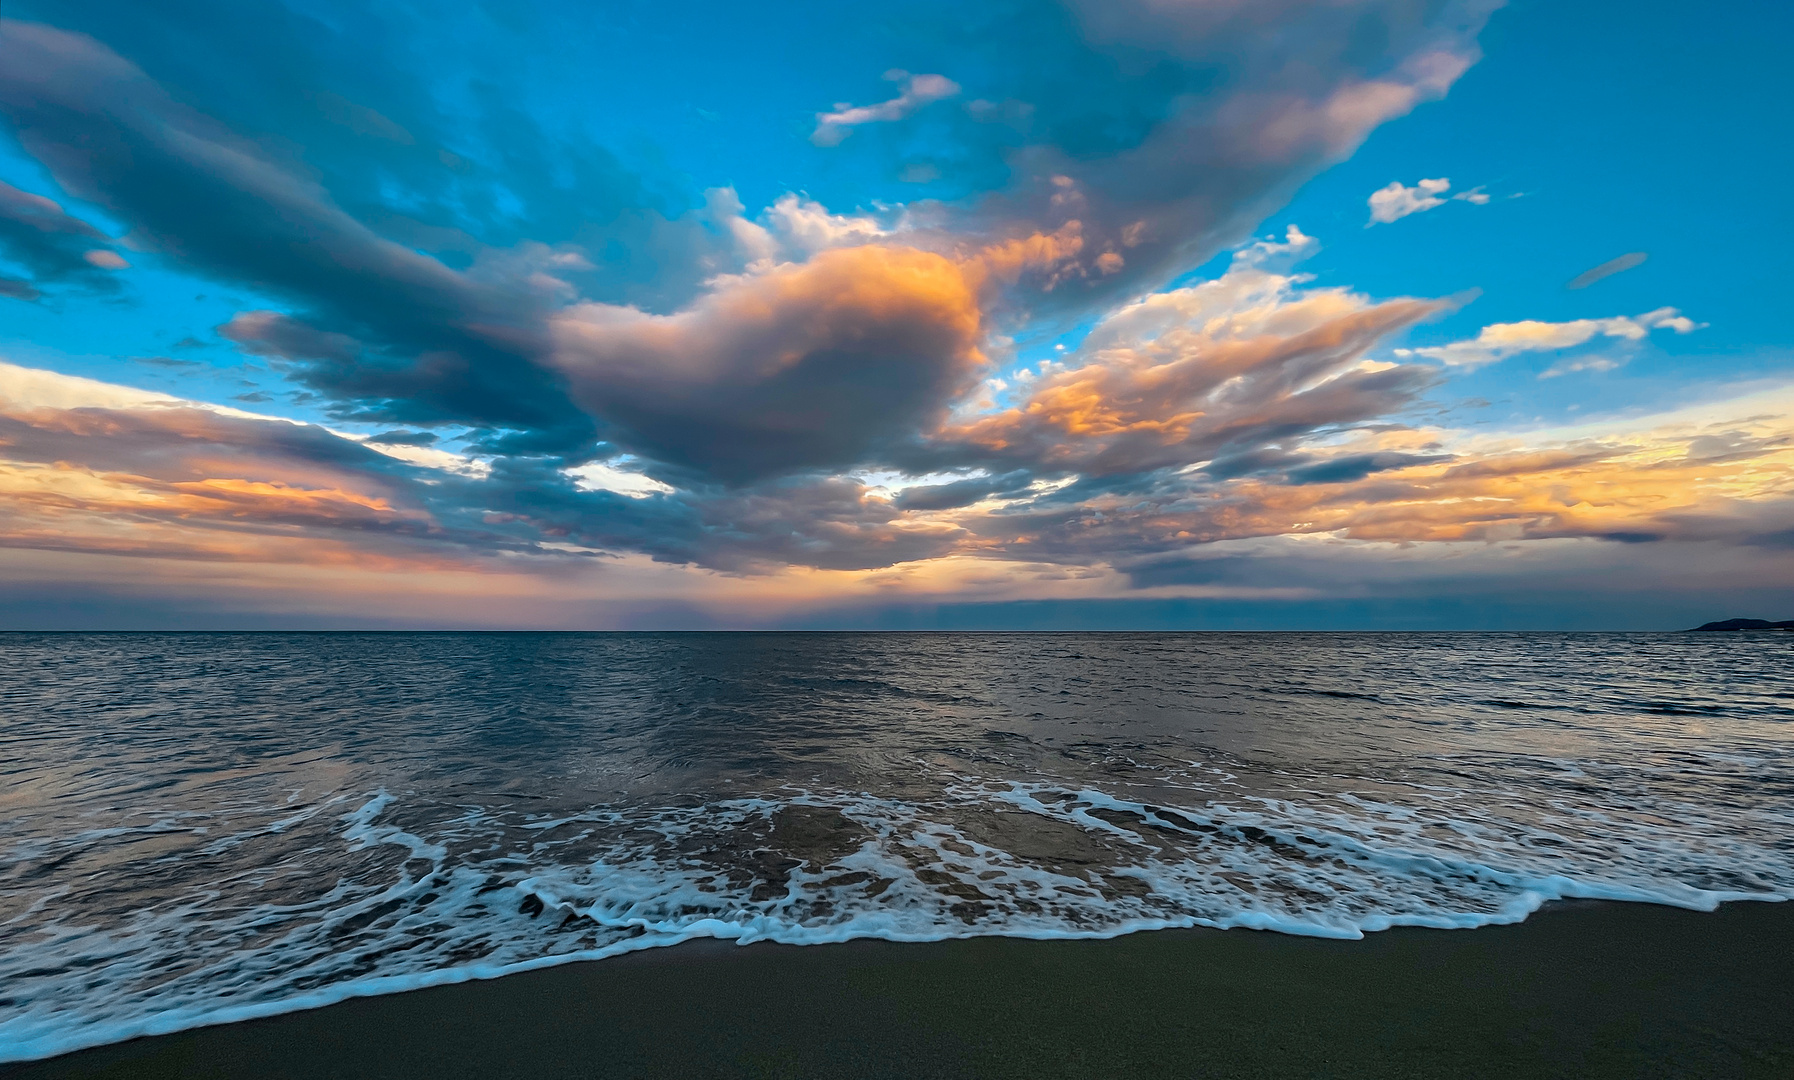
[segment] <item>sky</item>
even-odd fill
[[[1439,0],[897,0],[883,5],[205,0],[11,0],[0,23],[0,628],[981,629],[1668,630],[1726,617],[1794,618],[1794,332],[1786,318],[1794,105],[1780,54],[1794,17],[1783,5]]]

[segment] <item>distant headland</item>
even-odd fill
[[[1695,628],[1690,632],[1711,631],[1719,631],[1794,630],[1794,619],[1774,622],[1756,619],[1739,618],[1715,622],[1710,622]]]

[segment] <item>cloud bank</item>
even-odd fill
[[[417,85],[330,83],[305,102],[255,109],[156,77],[131,47],[157,33],[128,13],[88,18],[80,29],[14,19],[1,22],[0,114],[15,142],[53,178],[58,198],[0,186],[0,254],[22,270],[0,282],[13,303],[112,289],[139,255],[256,297],[210,330],[320,404],[330,422],[308,424],[0,365],[0,540],[18,574],[67,574],[68,559],[153,560],[191,588],[199,567],[264,569],[283,589],[307,573],[339,573],[346,606],[371,572],[456,595],[574,593],[617,602],[813,604],[915,597],[1291,595],[1248,565],[1250,545],[1281,545],[1262,565],[1396,566],[1419,546],[1722,544],[1775,553],[1787,548],[1788,428],[1780,413],[1649,419],[1624,432],[1532,433],[1511,443],[1444,425],[1431,398],[1448,378],[1528,352],[1565,352],[1553,375],[1619,362],[1595,350],[1698,329],[1674,307],[1632,316],[1490,324],[1470,340],[1410,347],[1404,335],[1454,306],[1432,296],[1377,297],[1301,273],[1319,243],[1299,230],[1253,240],[1254,225],[1317,171],[1349,154],[1377,127],[1445,94],[1477,57],[1475,38],[1492,5],[1371,0],[1182,5],[1132,1],[1027,5],[1035,38],[996,41],[955,77],[891,70],[894,98],[815,113],[807,153],[879,155],[924,128],[988,182],[960,196],[837,212],[796,190],[753,212],[726,186],[682,207],[657,200],[595,147],[548,137],[501,102],[486,101],[476,149]],[[1437,178],[1371,195],[1373,223],[1485,196]],[[328,32],[292,13],[293,33],[253,46],[271,53]],[[1230,266],[1209,281],[1168,283],[1227,250]],[[325,161],[277,135],[303,129],[311,147],[356,147]],[[1017,342],[1059,334],[1065,347],[1043,360]],[[66,208],[89,206],[124,230],[115,238]],[[847,138],[871,124],[894,139]]]

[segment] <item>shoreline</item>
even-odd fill
[[[1708,912],[1617,901],[1556,901],[1519,923],[1460,930],[1397,927],[1348,941],[1248,930],[1168,929],[1102,939],[1048,941],[996,936],[903,944],[869,939],[822,945],[737,944],[713,939],[380,996],[92,1048],[38,1061],[0,1065],[2,1078],[175,1077],[790,1077],[1241,1077],[1788,1076],[1794,1067],[1794,903],[1735,902]]]

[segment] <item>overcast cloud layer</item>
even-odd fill
[[[0,569],[20,597],[69,581],[102,613],[177,599],[176,611],[489,625],[763,624],[922,603],[1199,599],[1298,603],[1577,573],[1594,588],[1637,589],[1680,560],[1785,582],[1794,532],[1794,397],[1778,385],[1746,385],[1703,404],[1552,430],[1476,431],[1439,406],[1460,374],[1536,353],[1554,358],[1546,377],[1617,368],[1630,350],[1703,329],[1678,308],[1490,324],[1463,341],[1412,346],[1408,331],[1460,308],[1469,296],[1373,296],[1306,276],[1327,236],[1253,233],[1301,185],[1385,125],[1446,94],[1479,57],[1477,37],[1494,4],[1383,0],[1171,3],[1010,4],[1031,32],[992,39],[968,71],[887,71],[883,100],[823,100],[791,122],[805,153],[881,155],[892,131],[931,131],[981,183],[957,194],[830,208],[796,190],[751,208],[722,179],[681,204],[591,140],[544,130],[497,84],[476,82],[458,123],[440,86],[396,63],[368,74],[361,52],[402,32],[257,4],[253,28],[237,8],[183,5],[204,49],[259,58],[208,76],[182,71],[162,29],[124,5],[73,4],[66,16],[0,20],[0,121],[39,172],[40,192],[0,183],[0,304],[143,303],[122,277],[141,259],[251,299],[215,325],[191,327],[282,381],[309,421],[245,394],[239,408],[0,363]],[[1395,230],[1446,202],[1446,180],[1373,193],[1373,221]],[[1021,359],[1017,340],[1065,333],[1051,359]],[[1490,200],[1467,188],[1466,213]]]

